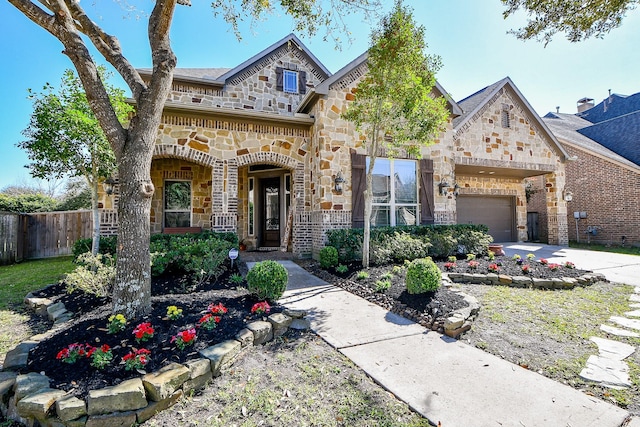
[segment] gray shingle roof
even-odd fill
[[[506,78],[505,78],[472,94],[456,103],[463,109],[463,114],[453,120],[453,124],[454,128],[468,120],[469,115],[471,114],[490,97],[495,89],[501,86],[506,82]]]
[[[638,165],[594,140],[582,134],[579,130],[592,126],[592,123],[573,114],[559,113],[549,113],[543,117],[543,120],[556,136],[566,142],[586,150],[611,159],[625,165],[638,168]]]

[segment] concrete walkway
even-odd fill
[[[334,286],[321,281],[290,261],[281,261],[290,273],[289,287],[281,302],[288,307],[307,310],[314,331],[365,371],[376,381],[436,425],[441,422],[443,427],[545,426],[620,427],[628,417],[627,411],[510,363],[463,343],[431,331]]]

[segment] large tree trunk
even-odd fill
[[[118,163],[118,171],[121,202],[118,207],[118,231],[116,277],[113,293],[113,313],[123,313],[128,319],[138,318],[151,311],[151,288],[149,243],[150,239],[150,214],[151,200],[154,190],[150,177],[150,170],[153,145],[153,137],[149,134],[155,134],[156,124],[151,132],[147,128],[145,137],[141,137],[140,132],[133,131],[123,151]],[[156,123],[158,119],[150,121]]]

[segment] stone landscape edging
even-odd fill
[[[20,422],[28,426],[40,425],[47,427],[103,427],[128,426],[144,422],[157,413],[174,405],[185,395],[203,388],[213,378],[219,376],[234,363],[238,356],[252,346],[266,343],[286,333],[289,328],[300,330],[310,328],[306,311],[285,309],[282,313],[274,313],[262,321],[251,322],[236,334],[235,339],[228,340],[199,351],[201,358],[190,360],[183,364],[172,363],[156,371],[122,382],[117,385],[90,391],[84,400],[60,390],[50,388],[48,376],[38,373],[19,374],[15,371],[27,366],[29,350],[46,338],[47,334],[39,334],[20,344],[7,353],[3,369],[0,373],[0,411],[5,418]],[[33,295],[26,295],[25,302],[31,309],[55,322],[55,318],[68,320],[73,316],[60,305],[49,311],[46,301],[34,301]],[[60,320],[58,325],[66,321]]]
[[[457,283],[485,284],[490,285],[499,285],[522,288],[557,289],[572,289],[577,286],[587,286],[600,281],[607,281],[606,277],[601,273],[587,273],[575,278],[568,277],[548,279],[538,278],[523,275],[519,276],[512,276],[494,273],[464,273],[442,272],[443,277],[446,275],[452,282]]]

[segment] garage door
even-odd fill
[[[514,197],[508,197],[464,196],[460,195],[457,199],[457,218],[459,224],[486,224],[489,228],[489,234],[493,237],[495,242],[506,242],[515,241],[514,236],[515,223],[514,218]]]

